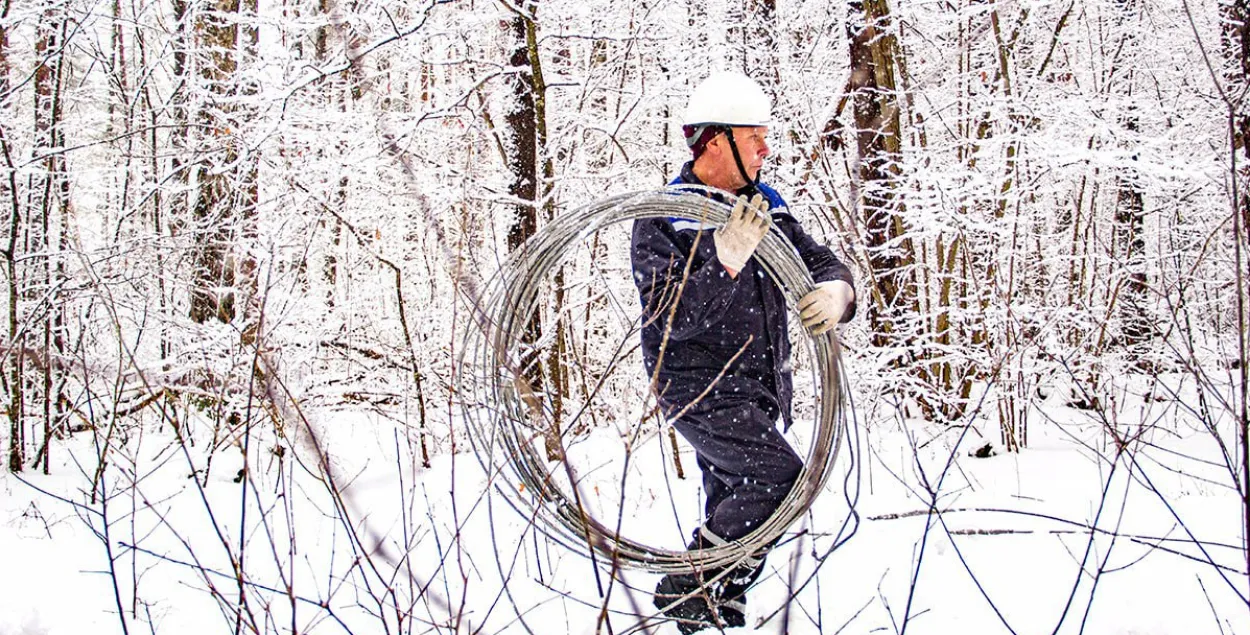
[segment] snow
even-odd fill
[[[212,85],[202,73],[207,52],[183,49],[204,21],[167,3],[15,2],[3,21],[4,135],[11,179],[10,365],[41,386],[40,368],[12,352],[65,327],[65,368],[44,376],[65,383],[76,417],[100,427],[52,442],[51,473],[0,474],[0,635],[104,633],[631,633],[648,623],[655,573],[611,573],[545,538],[495,491],[512,477],[483,469],[464,437],[461,342],[475,320],[464,304],[500,264],[520,206],[514,184],[535,180],[506,159],[531,134],[507,121],[516,104],[514,52],[513,3],[339,3],[329,12],[294,3],[244,3],[236,18],[259,26],[257,50],[235,56],[237,80]],[[1245,327],[1237,234],[1228,114],[1243,83],[1220,68],[1241,56],[1221,21],[1232,2],[895,3],[888,21],[898,40],[903,152],[894,158],[907,263],[893,340],[880,346],[866,314],[847,327],[854,435],[819,501],[770,557],[768,573],[751,593],[751,633],[1250,633],[1245,462],[1231,413],[1242,398],[1228,382],[1196,392],[1194,377],[1121,374],[1123,368],[1206,366],[1210,377],[1230,376]],[[775,68],[777,118],[767,175],[807,230],[851,264],[865,293],[881,273],[864,231],[865,196],[880,186],[858,178],[853,103],[844,100],[850,66],[846,6],[825,2],[779,3],[775,59],[758,60],[741,19],[746,3],[544,3],[534,19],[547,87],[540,157],[554,161],[540,207],[563,214],[607,195],[665,184],[688,154],[678,129],[688,88],[714,67]],[[701,497],[693,456],[685,449],[679,480],[663,432],[647,430],[625,469],[623,441],[642,419],[649,381],[617,375],[604,385],[596,429],[569,444],[587,507],[603,522],[648,545],[679,549],[700,517]],[[629,227],[581,226],[567,266],[562,310],[583,337],[634,344],[638,304],[628,259]],[[887,391],[958,403],[960,390],[918,377],[943,363],[949,373],[998,374],[996,387],[1030,423],[1027,448],[976,459],[969,452],[999,438],[995,400],[948,428]],[[307,446],[276,438],[268,413],[246,412],[256,431],[207,418],[266,401],[253,391],[257,352],[276,360],[329,455],[335,482],[329,484]],[[188,298],[210,286],[264,306],[261,346],[242,345],[252,314],[225,325],[190,321]],[[256,197],[253,211],[222,207],[219,225],[191,212],[206,173],[248,175],[257,177],[231,182],[232,201]],[[240,276],[232,289],[203,278],[204,246],[227,239]],[[63,214],[37,214],[51,187],[45,160],[62,155],[71,199]],[[26,398],[26,460],[43,438],[38,386]],[[1069,408],[1067,373],[1104,398],[1104,412]],[[1162,331],[1143,351],[1116,340],[1143,315]],[[37,68],[56,69],[58,109],[39,108]],[[163,421],[141,404],[160,388],[185,414]],[[606,375],[613,346],[590,346],[582,375]],[[796,421],[810,420],[812,385],[796,384]],[[1137,273],[1148,280],[1131,317]],[[1142,198],[1142,210],[1125,210],[1125,194]],[[393,140],[418,168],[403,170]]]
[[[180,447],[172,435],[151,433],[118,446],[102,490],[110,493],[107,510],[90,497],[95,444],[85,432],[55,450],[52,474],[4,475],[0,543],[9,575],[0,576],[0,635],[145,632],[234,632],[238,590],[229,559],[245,536],[244,569],[254,586],[245,593],[257,631],[372,632],[594,633],[604,595],[613,633],[634,632],[652,613],[649,594],[659,576],[630,570],[613,583],[605,570],[537,535],[524,516],[506,505],[471,453],[443,454],[423,469],[403,430],[374,413],[326,413],[317,425],[346,485],[343,498],[359,532],[355,543],[318,474],[254,438],[250,478],[236,483],[242,454],[225,450],[216,455],[203,488],[203,446]],[[769,557],[767,573],[751,592],[748,633],[810,633],[1250,633],[1242,507],[1210,432],[1168,402],[1121,399],[1117,418],[1154,421],[1118,459],[1108,431],[1096,417],[1052,399],[1034,403],[1028,448],[981,459],[969,456],[995,429],[946,428],[899,417],[855,422],[855,440],[840,457],[826,492]],[[663,435],[646,435],[623,473],[623,435],[605,427],[571,444],[569,455],[590,508],[608,525],[621,519],[624,536],[653,546],[679,549],[698,518],[701,503],[694,457],[682,449],[686,480],[675,479]],[[831,549],[851,507],[858,513],[857,532],[839,548]],[[102,512],[108,512],[115,576],[102,541]],[[662,624],[652,633],[676,633],[675,626]],[[374,551],[372,535],[382,537],[386,548]]]

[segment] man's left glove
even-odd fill
[[[815,335],[821,335],[837,325],[854,299],[854,289],[842,279],[820,283],[799,301],[798,308],[803,325]]]

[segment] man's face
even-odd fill
[[[765,158],[770,152],[767,142],[768,127],[763,126],[756,127],[733,127],[733,135],[744,167],[748,176],[753,180],[757,179]],[[720,148],[721,160],[725,162],[725,167],[728,174],[739,176],[727,136],[722,135],[713,141],[718,142],[723,146]],[[742,182],[739,187],[747,184]]]

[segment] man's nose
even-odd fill
[[[766,140],[761,140],[759,148],[759,156],[764,157],[768,156],[771,152],[771,151]]]

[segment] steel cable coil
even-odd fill
[[[490,283],[475,309],[479,329],[468,329],[461,352],[460,369],[475,367],[477,385],[467,388],[477,398],[461,400],[473,448],[497,491],[550,539],[571,550],[596,555],[624,566],[665,573],[689,571],[692,567],[705,570],[733,565],[771,545],[808,510],[827,480],[844,438],[842,377],[839,348],[834,332],[812,338],[820,400],[811,445],[797,482],[775,513],[746,537],[720,546],[692,552],[653,548],[622,536],[592,517],[579,502],[578,491],[566,492],[558,487],[544,451],[535,444],[546,422],[537,416],[532,401],[527,405],[518,385],[521,337],[542,295],[541,282],[561,264],[570,248],[599,230],[618,223],[649,218],[683,219],[717,225],[727,221],[730,207],[684,187],[612,196],[556,217],[509,258]],[[769,275],[782,286],[790,306],[814,287],[813,279],[791,243],[774,226],[757,248],[756,257]]]

